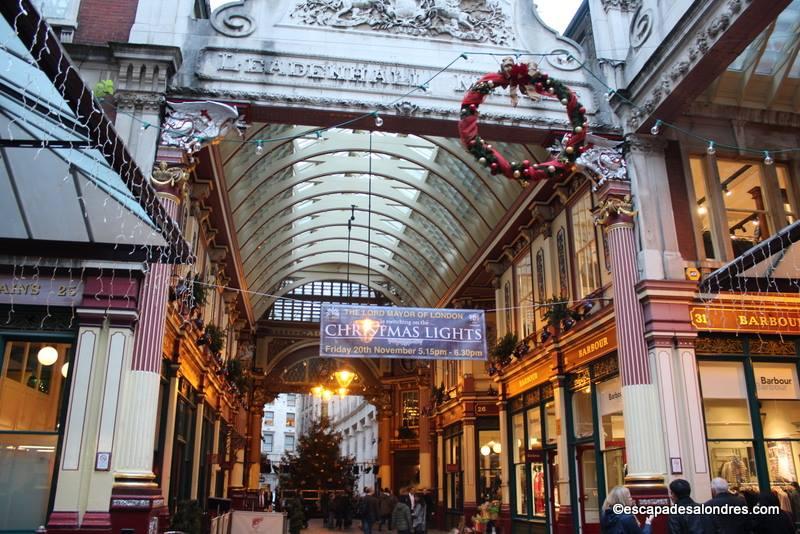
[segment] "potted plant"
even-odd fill
[[[103,79],[96,83],[92,91],[94,96],[100,104],[103,111],[110,121],[113,123],[116,117],[116,109],[114,105],[113,96],[115,89],[113,80],[109,79]]]
[[[556,337],[561,333],[562,329],[565,331],[570,329],[574,325],[576,320],[579,316],[568,308],[569,299],[565,296],[551,298],[545,301],[546,308],[543,317],[547,324],[545,330],[542,334],[542,341],[546,341],[550,337]]]
[[[208,324],[205,328],[204,335],[207,341],[210,352],[214,355],[219,354],[224,347],[226,336],[225,332],[218,327],[212,324]]]
[[[170,526],[171,530],[183,532],[187,534],[201,534],[202,530],[203,511],[202,508],[197,500],[183,501],[178,504],[176,511],[172,516]]]
[[[225,374],[228,382],[232,389],[237,391],[240,394],[244,394],[248,389],[249,384],[240,360],[232,358],[227,361]]]
[[[509,332],[497,341],[490,351],[490,365],[496,368],[502,367],[509,364],[511,361],[511,356],[513,355],[518,343],[517,335]]]

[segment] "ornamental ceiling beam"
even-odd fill
[[[437,294],[437,289],[423,273],[407,262],[401,263],[390,256],[378,253],[374,250],[367,252],[351,245],[350,256],[350,264],[359,264],[366,267],[368,262],[366,258],[370,258],[369,265],[371,269],[373,263],[377,263],[376,268],[383,264],[389,267],[384,268],[393,267],[396,271],[394,278],[399,274],[409,282],[406,287],[415,289],[418,294],[422,295]],[[266,269],[259,273],[253,284],[260,284],[265,278],[270,281],[277,276],[283,276],[284,272],[293,265],[307,258],[327,258],[327,263],[339,262],[347,266],[347,254],[345,248],[330,241],[323,243],[315,244],[308,248],[276,261]],[[339,240],[346,243],[346,238]]]
[[[276,300],[288,294],[295,289],[313,282],[322,281],[348,282],[346,274],[342,273],[303,273],[301,271],[293,273],[293,276],[301,276],[300,278],[280,289],[274,289],[270,291],[272,296],[265,297],[267,304],[267,310],[273,305]],[[375,281],[376,277],[371,277],[368,284],[366,274],[357,273],[351,274],[349,282],[360,284],[369,287],[389,300],[396,306],[402,306],[400,299],[395,295],[387,291],[387,288],[382,286]]]
[[[290,234],[279,234],[284,241],[270,246],[266,254],[259,256],[258,263],[270,263],[290,254],[294,251],[315,243],[338,240],[347,240],[346,224],[323,224],[318,226],[317,230],[295,228],[295,231]],[[389,257],[397,255],[398,251],[395,243],[387,243],[382,236],[370,235],[369,228],[364,224],[351,226],[354,231],[349,236],[350,240],[374,245],[390,252]],[[419,254],[423,264],[428,266],[433,273],[441,282],[446,283],[446,279],[455,276],[454,270],[444,275],[440,272],[442,267],[447,267],[447,263],[442,262],[435,265],[426,254]]]
[[[337,205],[332,207],[318,206],[325,200],[313,205],[321,208],[310,212],[303,210],[291,211],[286,215],[275,217],[269,225],[261,228],[259,233],[248,237],[247,245],[242,245],[242,254],[248,254],[243,260],[248,266],[253,262],[259,263],[266,242],[273,238],[274,234],[280,233],[282,238],[287,239],[311,230],[330,227],[347,227],[346,221],[352,211],[350,206]],[[377,210],[373,204],[372,215],[380,215],[372,220],[372,228],[373,232],[382,232],[415,249],[422,244],[407,231],[412,231],[422,239],[434,255],[442,260],[442,264],[455,273],[467,263],[464,257],[450,251],[443,250],[425,233],[415,230],[411,220]],[[340,213],[339,222],[331,224],[331,213]],[[307,217],[313,217],[313,219],[302,224],[297,222]],[[397,230],[390,222],[403,226],[403,230]],[[364,223],[354,222],[352,227],[363,227]],[[356,211],[366,213],[365,209],[356,208]],[[264,235],[259,242],[256,235]]]
[[[627,88],[627,97],[637,105],[637,109],[623,109],[625,104],[617,98],[611,101],[623,117],[628,131],[646,133],[656,119],[671,121],[676,117],[709,86],[710,81],[720,76],[746,47],[770,24],[778,17],[791,0],[710,0],[703,2],[694,2],[680,22],[680,27],[671,32],[678,37],[666,40],[658,46],[655,53],[635,72],[631,73],[632,78]],[[658,23],[651,12],[650,30]],[[636,54],[648,49],[643,46]],[[650,44],[647,39],[639,45]]]

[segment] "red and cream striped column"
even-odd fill
[[[599,193],[599,203],[595,213],[597,223],[604,227],[611,261],[614,305],[618,346],[618,358],[622,384],[623,412],[627,465],[626,486],[663,486],[665,473],[663,435],[657,384],[653,381],[645,336],[645,325],[643,312],[635,287],[638,281],[637,252],[634,231],[634,211],[627,183],[619,181],[607,181]]]
[[[112,514],[116,528],[132,528],[138,531],[146,531],[166,504],[153,472],[153,454],[157,424],[160,381],[168,295],[173,265],[162,263],[151,263],[145,277],[140,298],[139,319],[135,333],[133,355],[130,368],[125,372],[120,410],[120,423],[115,433],[114,463],[114,489],[111,501]],[[186,186],[187,173],[180,167],[169,168],[165,165],[161,165],[152,172],[151,180],[166,211],[173,220],[177,219],[178,208]]]

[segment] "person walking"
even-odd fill
[[[391,493],[390,488],[384,488],[379,498],[379,510],[380,516],[379,531],[383,530],[384,525],[389,529],[391,525],[391,518],[394,507],[397,501],[395,497]]]
[[[301,529],[304,527],[305,520],[305,516],[302,503],[299,498],[295,497],[287,503],[289,524],[289,534],[300,534]]]
[[[670,514],[667,524],[669,534],[706,534],[704,529],[702,516],[697,509],[694,513],[688,508],[698,508],[701,506],[690,497],[691,489],[689,482],[683,479],[675,479],[669,485],[669,495],[672,502],[676,505],[687,509],[682,513]]]
[[[422,494],[417,493],[414,497],[414,506],[411,511],[412,515],[412,532],[415,534],[424,534],[426,530],[426,503]]]
[[[723,513],[704,515],[703,519],[704,531],[716,534],[749,534],[751,525],[749,521],[744,520],[741,513],[732,513]],[[747,508],[747,503],[743,496],[736,494],[730,492],[727,480],[723,478],[714,478],[711,482],[711,488],[712,498],[704,504],[717,507],[728,506],[740,507],[742,509]]]
[[[397,530],[397,534],[411,534],[413,525],[411,510],[409,505],[410,501],[407,495],[403,495],[398,501],[395,506],[392,513],[391,527]]]
[[[634,504],[629,489],[623,486],[615,486],[608,494],[602,506],[601,531],[604,534],[651,534],[651,523],[653,518],[651,515],[646,519],[644,527],[640,526],[635,516],[628,513],[618,513],[614,510],[618,505],[627,506],[631,506]]]
[[[374,524],[378,519],[380,514],[379,509],[379,501],[373,494],[373,489],[370,487],[364,487],[364,495],[359,504],[359,514],[361,517],[363,534],[372,534],[372,528]]]
[[[344,530],[349,504],[347,496],[342,491],[335,496],[333,505],[335,518],[335,523],[334,528],[340,530]]]
[[[770,491],[762,491],[759,495],[758,505],[762,507],[774,507],[777,512],[754,515],[753,530],[753,534],[795,534],[795,526],[793,521],[789,514],[785,511],[780,509],[778,496]]]

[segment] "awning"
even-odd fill
[[[747,292],[800,292],[800,246],[796,243],[800,237],[800,221],[796,221],[773,236],[748,250],[731,262],[707,276],[700,284],[700,291],[704,293],[718,293],[722,291]]]
[[[84,84],[55,36],[28,0],[0,3],[0,62],[4,67],[0,72],[0,208],[4,224],[0,226],[0,248],[7,254],[42,255],[132,261],[183,262],[191,260],[191,252],[179,229],[160,204],[155,191],[136,164],[88,88]]]

